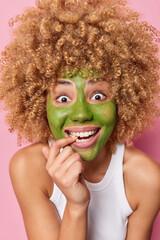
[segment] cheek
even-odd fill
[[[52,132],[55,137],[62,128],[65,122],[67,117],[68,117],[69,111],[68,109],[59,108],[53,107],[55,106],[51,106],[47,108],[47,116],[49,125]]]
[[[101,123],[103,125],[114,125],[116,120],[116,104],[112,102],[106,102],[108,103],[97,104],[92,106],[92,110],[94,113],[95,119]]]
[[[51,95],[48,96],[47,107],[47,117],[49,125],[50,128],[52,133],[56,139],[58,139],[62,137],[64,137],[62,132],[62,128],[69,113],[69,109],[65,108],[58,108],[56,107],[52,104]]]

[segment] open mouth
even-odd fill
[[[77,139],[72,145],[77,148],[87,148],[93,145],[97,140],[99,136],[99,133],[101,128],[96,126],[97,127],[80,127],[76,128],[76,127],[65,129],[65,134],[66,136],[75,137],[76,135]]]
[[[99,129],[90,131],[82,132],[74,132],[66,131],[67,135],[73,137],[75,137],[76,135],[77,139],[76,142],[84,142],[88,141],[88,140],[93,138],[99,131]]]

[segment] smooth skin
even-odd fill
[[[90,155],[89,161],[83,161],[81,155],[81,151],[76,152],[72,145],[76,140],[76,138],[70,137],[64,137],[53,142],[50,148],[46,145],[40,143],[34,144],[18,151],[11,160],[10,165],[10,174],[14,190],[18,200],[22,212],[27,234],[29,240],[76,240],[87,240],[87,216],[88,206],[90,199],[90,195],[85,183],[84,179],[91,182],[98,182],[102,180],[108,168],[111,157],[111,153],[102,145],[96,145],[95,148],[99,150],[92,160]],[[160,168],[158,164],[143,153],[132,146],[125,148],[124,160],[123,167],[126,195],[133,212],[129,218],[126,240],[149,240],[150,238],[152,225],[160,206]],[[53,203],[49,200],[53,191],[54,181],[66,196],[67,202],[62,222]],[[81,114],[77,114],[75,119],[78,124],[82,124],[82,117],[85,122],[86,112],[83,110]],[[71,105],[75,103],[77,98],[77,89],[72,81],[74,86],[72,90],[75,94]],[[104,81],[101,85],[104,91],[108,91],[108,87]],[[92,91],[96,91],[97,85],[93,84]],[[111,101],[106,97],[105,102]],[[95,105],[88,99],[87,102]],[[63,148],[62,152],[59,151]],[[66,87],[64,86],[64,92]]]

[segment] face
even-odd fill
[[[47,108],[47,115],[50,128],[56,140],[69,136],[76,136],[79,138],[71,146],[73,150],[79,153],[84,161],[89,161],[93,160],[102,149],[107,142],[114,128],[116,120],[116,105],[113,101],[108,98],[108,90],[109,86],[104,77],[101,77],[99,73],[96,72],[95,74],[98,81],[93,80],[94,72],[92,77],[83,76],[83,74],[77,73],[70,77],[66,75],[58,79],[56,85],[48,97]],[[84,70],[85,72],[88,70]]]

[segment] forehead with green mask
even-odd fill
[[[47,104],[47,116],[50,128],[56,140],[69,136],[77,136],[77,140],[71,146],[73,150],[79,153],[84,161],[90,161],[94,159],[102,149],[107,142],[114,128],[116,120],[116,106],[115,102],[108,98],[109,89],[109,85],[104,77],[100,75],[100,73],[96,71],[92,71],[90,75],[90,71],[85,69],[81,69],[76,73],[69,75],[65,74],[57,80],[56,85],[53,90],[49,94]]]

